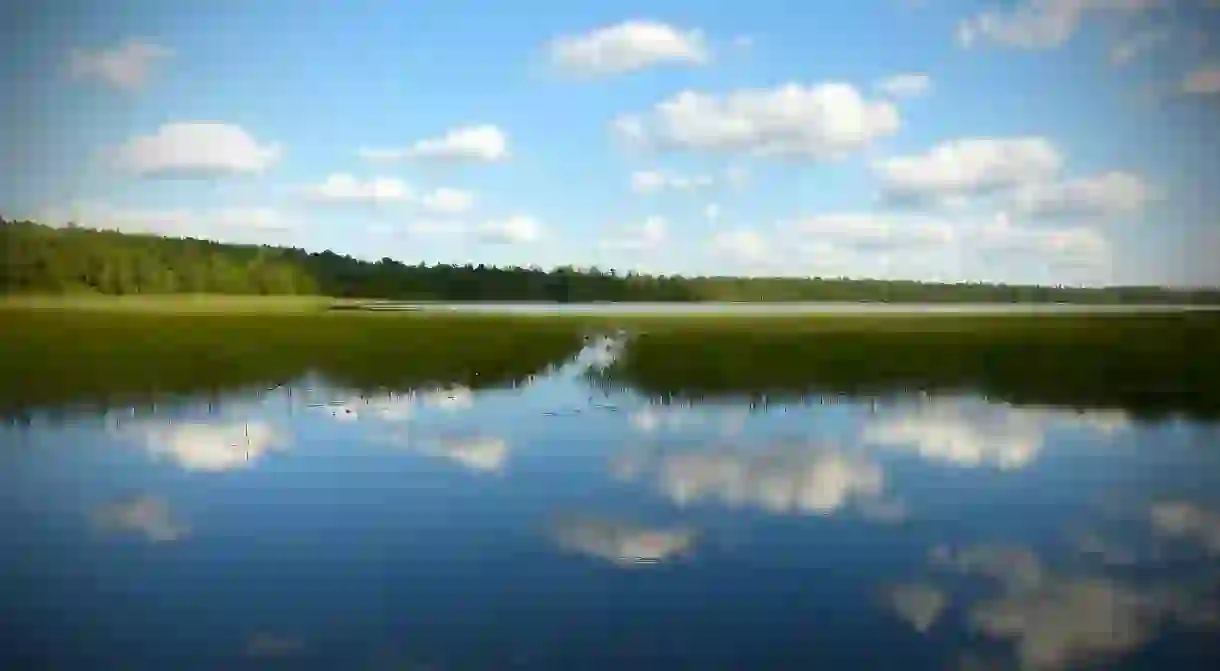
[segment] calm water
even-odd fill
[[[0,608],[0,669],[1200,669],[1220,666],[1220,428],[1184,420],[1139,423],[1121,412],[1008,406],[965,395],[754,406],[730,404],[660,405],[629,392],[592,392],[581,371],[601,358],[593,351],[580,361],[517,388],[475,392],[456,387],[361,398],[312,380],[203,403],[32,418],[0,432]]]

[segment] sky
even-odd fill
[[[883,0],[643,2],[304,0],[45,0],[0,10],[0,214],[38,221],[292,246],[408,262],[590,267],[653,273],[830,276],[1081,285],[1148,284],[1220,286],[1220,78],[1220,0]]]

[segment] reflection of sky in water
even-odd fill
[[[750,408],[729,402],[659,405],[630,393],[596,392],[577,377],[583,366],[606,364],[618,351],[597,340],[578,362],[519,387],[480,391],[454,386],[363,394],[308,381],[264,393],[225,397],[218,404],[176,406],[1,429],[0,522],[6,530],[0,556],[0,588],[9,614],[4,634],[23,643],[0,652],[0,668],[244,668],[276,663],[302,669],[373,668],[389,657],[427,668],[863,668],[954,669],[1191,668],[1220,623],[1220,460],[1215,429],[1183,421],[1143,424],[1120,412],[1008,406],[968,397],[921,397],[873,403],[792,403]]]

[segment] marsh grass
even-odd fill
[[[542,370],[579,348],[581,337],[570,325],[543,321],[506,325],[503,319],[323,312],[205,313],[147,310],[0,309],[0,407],[8,410],[53,405],[111,403],[275,385],[315,372],[336,385],[357,389],[407,389],[432,384],[465,384],[473,388],[507,384]]]
[[[509,384],[566,360],[580,348],[586,333],[623,328],[634,334],[625,354],[605,372],[589,376],[595,385],[632,388],[654,397],[741,397],[903,393],[917,390],[971,392],[1020,403],[1121,408],[1143,416],[1179,412],[1212,418],[1220,417],[1220,315],[1203,313],[1063,315],[862,314],[850,315],[498,315],[469,313],[329,311],[330,299],[148,300],[91,301],[83,308],[72,302],[0,302],[0,409],[149,399],[158,395],[208,393],[282,383],[312,372],[348,388],[402,390],[432,384],[465,384],[474,388]]]
[[[1062,405],[1080,408],[1122,408],[1137,415],[1156,416],[1177,412],[1209,418],[1220,417],[1220,315],[1176,313],[1136,315],[972,316],[951,315],[921,316],[901,315],[791,319],[654,322],[632,341],[621,360],[594,379],[597,384],[630,387],[658,397],[699,398],[901,393],[914,391],[969,392],[1018,403]]]

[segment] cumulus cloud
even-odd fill
[[[769,252],[769,246],[765,237],[756,231],[749,229],[735,229],[716,232],[712,237],[711,244],[713,252],[719,256],[732,259],[736,261],[750,263],[764,260]]]
[[[1058,182],[1042,182],[1023,185],[1014,192],[1012,202],[1016,211],[1024,215],[1053,217],[1058,216],[1112,216],[1140,212],[1156,195],[1154,189],[1139,175],[1118,171],[1112,171],[1093,176],[1077,178]]]
[[[605,249],[629,250],[640,251],[656,249],[665,243],[668,238],[668,223],[663,217],[653,216],[638,224],[630,226],[624,231],[600,241],[598,245]]]
[[[887,591],[887,602],[897,615],[913,627],[917,632],[926,633],[934,625],[949,603],[949,598],[944,592],[934,586],[920,583],[897,585]]]
[[[555,525],[552,538],[560,548],[604,560],[623,567],[645,564],[653,564],[677,558],[693,550],[697,537],[694,531],[680,528],[650,528],[619,522],[596,519],[573,519],[562,521]]]
[[[954,227],[944,220],[928,216],[897,216],[869,213],[829,213],[804,218],[792,223],[791,230],[808,239],[821,243],[843,244],[857,247],[880,248],[927,245],[941,245],[954,242]]]
[[[484,224],[478,231],[479,238],[487,243],[498,244],[523,244],[537,241],[542,236],[542,226],[535,218],[525,215],[515,215],[504,219],[490,221]]]
[[[115,207],[105,203],[74,203],[66,206],[49,208],[38,214],[40,221],[56,224],[73,222],[80,226],[102,230],[115,230],[128,233],[151,234],[173,237],[190,237],[223,241],[250,242],[257,238],[268,238],[267,234],[280,234],[293,228],[293,224],[277,209],[262,207],[232,207],[209,210],[173,209],[144,209]]]
[[[932,81],[928,75],[920,73],[906,73],[892,76],[879,81],[875,84],[875,88],[881,93],[893,98],[909,98],[924,95],[931,89]]]
[[[700,175],[688,176],[669,174],[663,172],[651,170],[635,171],[631,176],[631,187],[634,192],[641,194],[652,194],[667,190],[682,191],[687,191],[709,187],[714,184],[714,178],[708,175]]]
[[[1014,137],[1010,138],[964,138],[938,144],[922,154],[892,157],[875,162],[872,169],[881,182],[883,195],[888,201],[902,203],[930,203],[957,196],[973,196],[1030,183],[1051,180],[1058,174],[1063,164],[1063,157],[1053,143],[1042,137]]]
[[[1185,75],[1181,84],[1182,93],[1194,95],[1211,95],[1220,94],[1220,63],[1201,67]]]
[[[419,140],[406,148],[360,148],[357,153],[363,158],[372,161],[394,161],[406,159],[433,160],[464,162],[497,162],[509,158],[509,144],[507,134],[496,125],[482,124],[455,128],[438,137]]]
[[[969,231],[969,243],[976,251],[1009,254],[1027,254],[1043,257],[1055,257],[1065,261],[1092,263],[1107,261],[1111,254],[1111,247],[1107,237],[1094,228],[1078,226],[1047,229],[1013,225],[1007,213],[1000,213],[992,222],[976,226]]]
[[[551,62],[562,71],[583,75],[605,75],[626,73],[664,64],[702,65],[710,61],[710,55],[702,33],[697,30],[682,30],[667,24],[651,21],[633,20],[575,35],[565,35],[553,39],[548,46]]]
[[[867,100],[853,85],[832,82],[809,86],[791,83],[772,89],[744,89],[721,96],[686,90],[658,104],[648,114],[620,116],[613,123],[612,128],[628,141],[659,149],[677,149],[748,153],[761,156],[781,156],[828,159],[844,156],[897,131],[900,121],[897,109],[889,102]]]
[[[243,128],[237,125],[215,122],[176,122],[163,125],[153,134],[133,138],[113,152],[113,165],[123,171],[147,178],[212,178],[225,176],[263,173],[281,157],[281,148],[275,144],[261,144]]]
[[[158,543],[178,541],[188,536],[190,532],[189,526],[175,518],[168,503],[162,498],[148,495],[140,495],[113,502],[98,508],[91,512],[90,516],[95,526],[104,531],[120,533],[136,533],[145,537],[149,542]]]
[[[175,55],[172,50],[148,41],[132,39],[108,49],[91,50],[73,49],[69,55],[69,72],[74,79],[94,79],[116,89],[131,91],[141,88],[147,83],[157,64]]]
[[[958,43],[965,48],[984,42],[1016,48],[1033,49],[1046,49],[1059,47],[1072,37],[1084,17],[1089,14],[1138,12],[1154,5],[1158,0],[1019,0],[1014,8],[1005,10],[988,10],[960,22],[957,28]]]
[[[306,188],[307,197],[318,202],[357,204],[371,204],[404,203],[412,199],[414,195],[410,187],[400,179],[388,177],[378,177],[363,181],[353,175],[345,173],[335,173],[330,175],[322,183]]]
[[[475,201],[474,195],[467,191],[442,187],[430,192],[424,193],[419,202],[425,211],[436,214],[451,215],[466,213],[473,208]]]
[[[268,424],[260,421],[215,423],[189,422],[163,422],[157,421],[122,429],[140,439],[148,453],[156,459],[167,458],[185,470],[207,472],[220,472],[248,468],[271,451],[287,449],[287,440]]]
[[[715,500],[730,506],[753,506],[776,514],[832,514],[853,500],[874,498],[882,492],[884,481],[881,467],[856,455],[825,447],[806,446],[787,449],[736,451],[693,451],[664,454],[654,461],[639,455],[622,455],[617,462],[617,472],[631,480],[648,479],[667,497],[680,506],[707,500]]]

